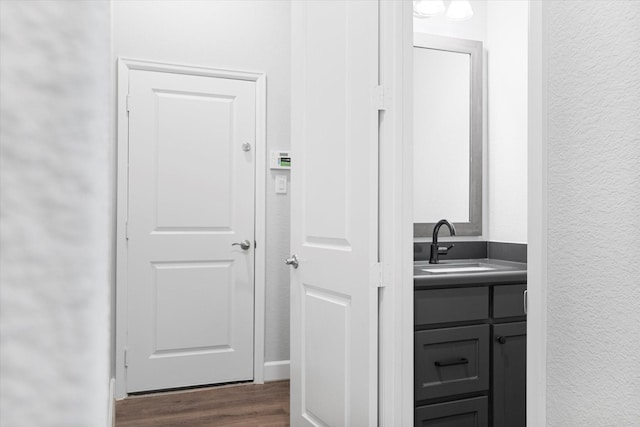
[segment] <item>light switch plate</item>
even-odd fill
[[[285,175],[276,175],[275,178],[275,190],[276,194],[286,194],[287,192],[287,176]]]

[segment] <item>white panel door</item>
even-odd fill
[[[244,151],[243,144],[255,145],[255,82],[160,72],[132,70],[130,74],[129,122],[128,269],[127,391],[130,392],[253,379],[254,150]],[[250,243],[246,248],[233,244],[244,240]]]
[[[296,426],[377,426],[377,286],[378,176],[378,115],[373,96],[378,80],[378,1],[310,1],[292,2],[292,150],[294,157],[292,168],[291,252],[298,256],[299,266],[291,270],[291,425]]]

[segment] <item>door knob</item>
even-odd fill
[[[249,240],[244,240],[240,242],[233,243],[232,246],[236,246],[236,245],[241,247],[241,249],[246,250],[248,250],[251,246],[251,244]]]
[[[285,262],[286,265],[290,265],[294,268],[298,268],[299,264],[297,256],[295,254],[285,260]]]

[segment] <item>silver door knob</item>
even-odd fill
[[[251,149],[252,148],[250,143],[248,142],[246,142],[242,144],[242,150],[246,152],[249,152]]]
[[[236,246],[236,245],[241,247],[241,249],[246,250],[248,250],[251,246],[251,244],[249,240],[244,240],[240,242],[233,243],[232,246]]]
[[[295,254],[285,260],[285,262],[286,265],[290,265],[294,268],[298,268],[299,264],[297,256]]]

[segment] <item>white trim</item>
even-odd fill
[[[109,388],[108,397],[109,398],[107,412],[107,424],[106,422],[107,427],[115,427],[115,378],[110,378],[109,384]]]
[[[117,120],[116,127],[116,176],[116,264],[115,329],[116,333],[115,360],[116,397],[120,399],[126,397],[126,385],[125,381],[126,371],[124,365],[124,353],[126,345],[127,303],[127,252],[125,231],[127,215],[128,164],[128,123],[126,102],[129,86],[129,69],[125,61],[119,59],[117,63],[116,102],[116,116]]]
[[[210,77],[232,79],[237,80],[256,81],[265,78],[265,74],[261,72],[253,72],[219,69],[191,65],[179,64],[175,64],[153,61],[141,60],[119,57],[118,62],[123,64],[128,70],[137,70],[163,72]]]
[[[266,74],[259,74],[255,80],[256,84],[256,134],[255,193],[255,238],[257,245],[255,249],[254,270],[254,384],[264,384],[265,333],[266,275],[266,209],[267,175],[266,162],[268,162],[266,132],[266,108],[267,102],[266,95],[267,91]]]
[[[124,353],[126,345],[127,305],[127,249],[125,232],[128,208],[127,204],[128,174],[128,120],[126,102],[129,89],[129,71],[134,70],[141,70],[174,73],[240,80],[252,81],[256,83],[256,114],[255,215],[255,238],[257,245],[255,250],[254,285],[254,383],[264,383],[265,288],[266,279],[266,164],[266,73],[256,72],[234,71],[187,65],[172,64],[124,58],[117,58],[117,129],[116,136],[117,156],[116,257],[116,312],[115,378],[116,382],[115,396],[123,399],[126,395]]]
[[[546,399],[547,371],[546,367],[547,321],[546,317],[547,307],[547,130],[547,54],[548,50],[547,33],[545,27],[547,6],[544,1],[530,1],[529,5],[528,108],[528,301],[527,338],[527,426],[547,426],[546,411]]]
[[[413,185],[414,181],[413,164],[414,153],[413,146],[413,13],[412,2],[402,2],[402,41],[401,45],[402,67],[398,74],[398,78],[402,81],[401,112],[399,121],[401,138],[401,159],[399,163],[400,171],[396,171],[401,181],[400,187],[402,196],[400,201],[401,209],[398,229],[401,235],[400,246],[397,250],[403,254],[402,259],[401,284],[404,291],[398,300],[397,309],[401,314],[398,333],[402,338],[401,344],[402,348],[401,371],[402,382],[401,397],[401,425],[409,426],[414,425],[414,317],[413,248]]]
[[[290,360],[282,360],[280,361],[270,361],[264,363],[264,382],[286,380],[290,379]]]
[[[379,352],[379,426],[413,426],[414,404],[413,396],[414,380],[413,357],[413,208],[412,95],[413,27],[411,2],[380,2],[380,83],[385,89],[386,110],[383,114],[380,129],[380,165],[380,251],[386,286],[380,289]]]

